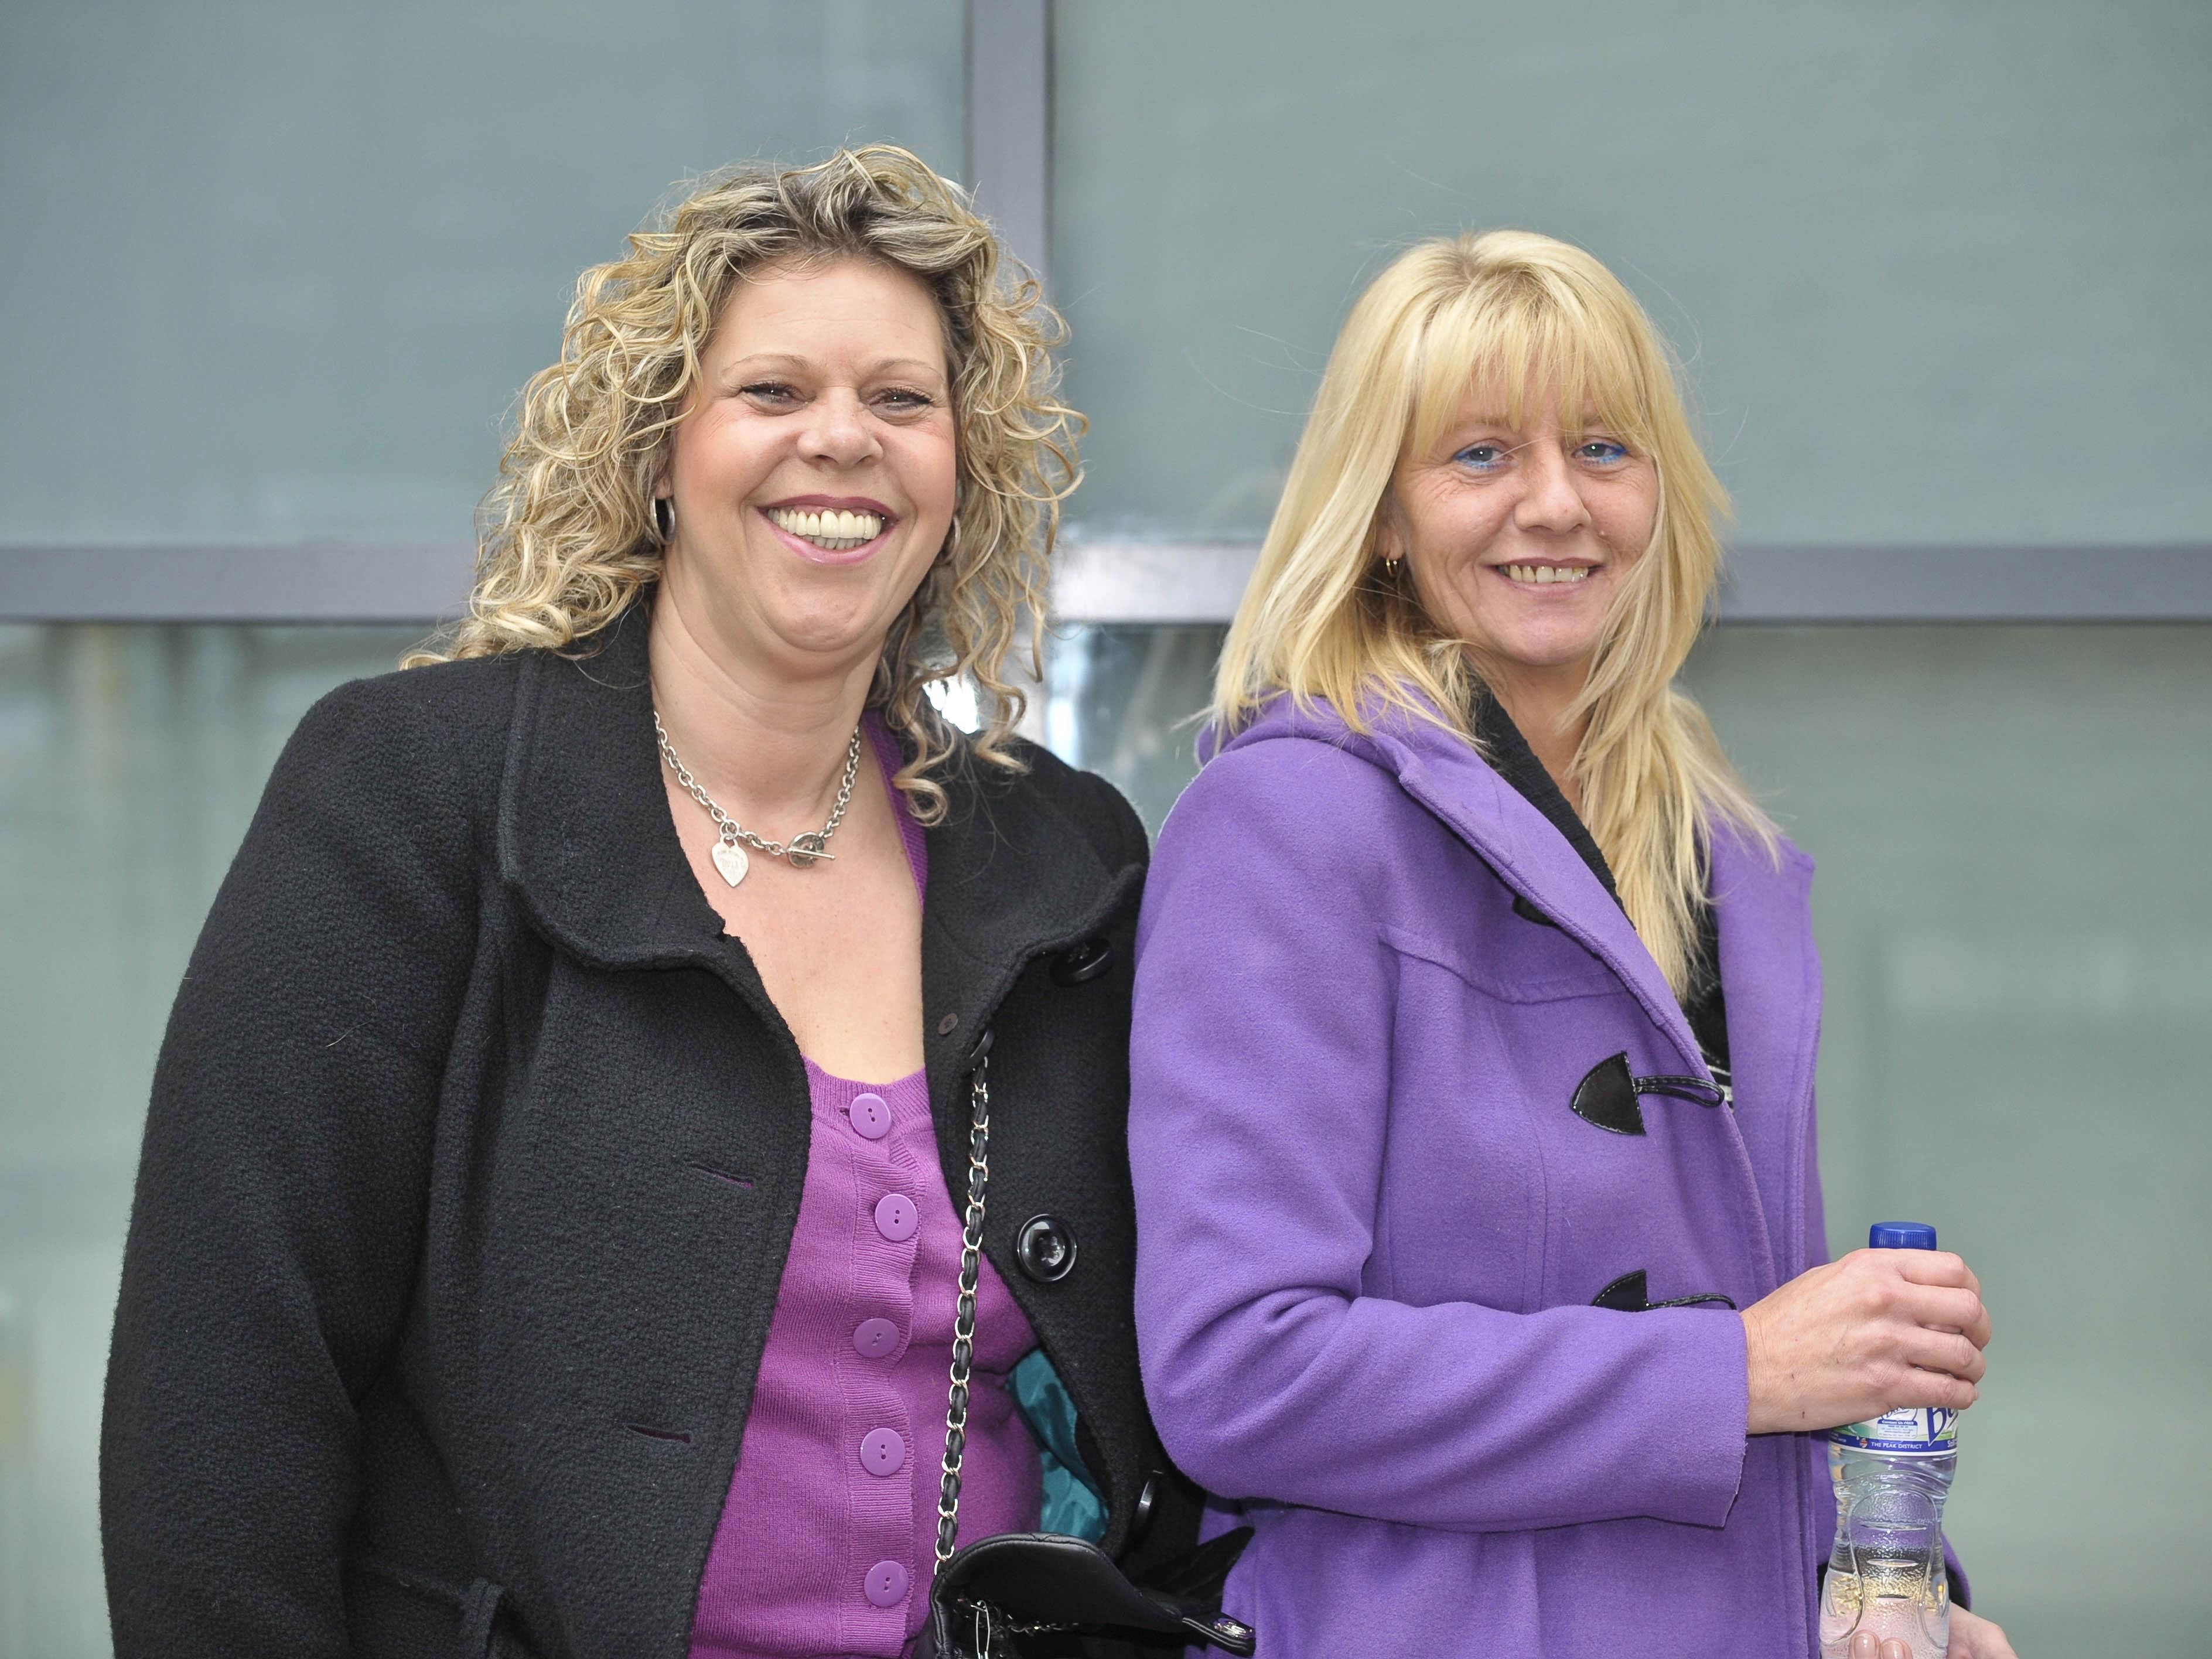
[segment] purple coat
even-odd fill
[[[1139,1230],[1136,1310],[1145,1384],[1164,1443],[1182,1466],[1257,1529],[1230,1587],[1227,1609],[1258,1625],[1263,1659],[1389,1656],[1808,1655],[1832,1506],[1817,1437],[1746,1437],[1747,1366],[1741,1322],[1722,1304],[1615,1310],[1705,1296],[1745,1306],[1826,1257],[1813,1112],[1820,980],[1808,916],[1809,860],[1785,846],[1778,869],[1757,846],[1721,833],[1711,852],[1736,1105],[1730,1109],[1644,1088],[1657,1079],[1711,1079],[1682,1012],[1625,915],[1560,834],[1461,739],[1408,718],[1358,738],[1326,707],[1302,717],[1279,702],[1203,768],[1161,833],[1140,920],[1130,1132]]]

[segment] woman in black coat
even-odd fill
[[[493,499],[471,615],[442,653],[326,697],[290,742],[194,953],[158,1066],[117,1317],[102,1443],[103,1522],[115,1648],[122,1657],[493,1655],[592,1659],[904,1651],[921,1628],[933,1547],[974,1079],[982,1067],[992,1116],[966,1480],[969,1534],[1055,1516],[1137,1571],[1188,1547],[1197,1512],[1146,1418],[1131,1326],[1133,1226],[1124,1146],[1132,928],[1147,853],[1141,825],[1112,787],[1012,738],[1021,704],[1002,667],[1024,619],[1036,617],[1076,416],[1056,399],[1036,290],[1001,279],[988,227],[913,156],[880,148],[714,181],[580,284],[560,362],[532,381]],[[978,686],[988,718],[971,738],[936,717],[927,686],[958,678]]]

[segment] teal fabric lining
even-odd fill
[[[1042,1474],[1042,1498],[1039,1529],[1097,1543],[1105,1536],[1108,1520],[1102,1493],[1078,1454],[1075,1432],[1077,1413],[1072,1397],[1041,1346],[1030,1352],[1012,1370],[1009,1380],[1012,1396],[1039,1447]]]

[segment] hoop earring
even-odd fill
[[[1384,567],[1387,577],[1395,580],[1399,574],[1402,558],[1396,556],[1388,556],[1384,561]]]
[[[652,498],[651,513],[657,540],[665,544],[672,538],[675,515],[672,497],[656,495]]]

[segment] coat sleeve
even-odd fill
[[[1230,751],[1206,767],[1164,829],[1146,895],[1135,993],[1131,1145],[1139,1220],[1138,1333],[1147,1395],[1167,1449],[1211,1491],[1456,1531],[1510,1530],[1639,1516],[1717,1527],[1733,1505],[1746,1449],[1746,1359],[1740,1322],[1698,1309],[1625,1314],[1583,1306],[1517,1314],[1464,1302],[1418,1306],[1363,1293],[1363,1271],[1374,1246],[1390,1103],[1395,967],[1381,938],[1395,831],[1405,823],[1395,778],[1319,743],[1280,738]]]
[[[467,978],[476,933],[474,836],[449,754],[453,739],[422,707],[434,670],[342,688],[313,709],[286,748],[193,951],[157,1063],[124,1263],[101,1430],[101,1518],[115,1650],[119,1659],[291,1659],[349,1653],[340,1563],[358,1489],[356,1401],[392,1352],[410,1297],[422,1230],[441,1066]]]

